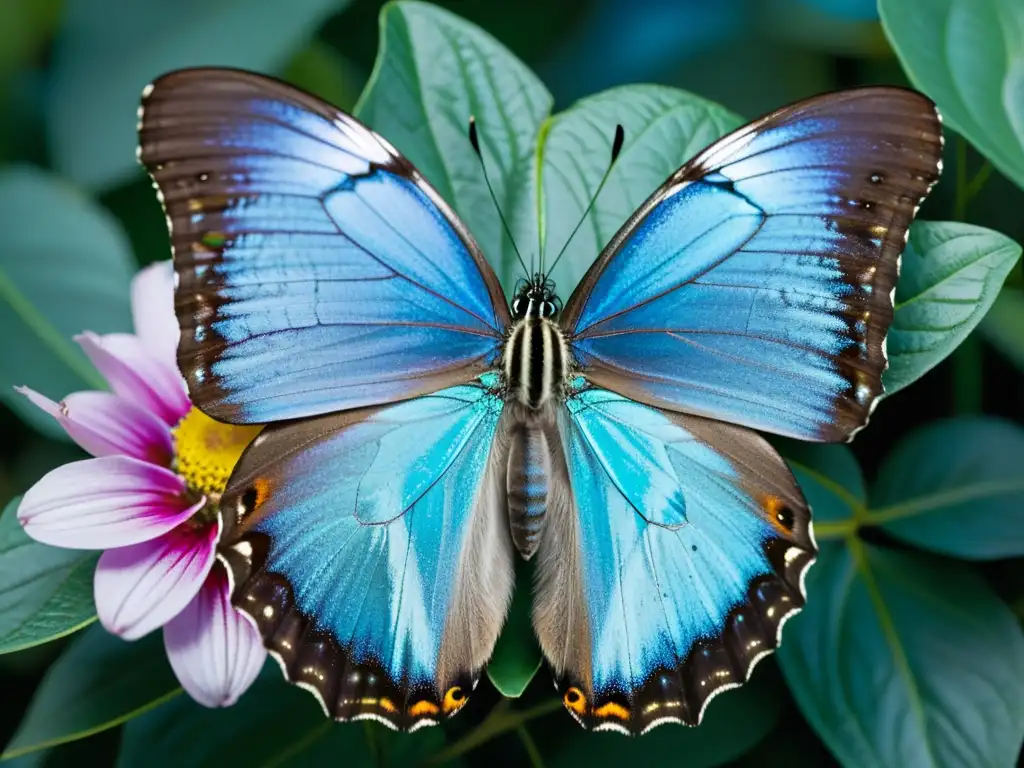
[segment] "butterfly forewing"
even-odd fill
[[[639,209],[604,250],[567,303],[562,323],[583,373],[591,381],[642,402],[809,440],[842,441],[864,425],[882,391],[881,375],[887,365],[885,339],[892,320],[894,287],[911,220],[941,171],[941,122],[933,104],[919,93],[893,88],[864,88],[818,97],[777,111],[719,140],[680,169]]]
[[[194,69],[167,74],[146,90],[140,112],[140,158],[158,187],[167,214],[177,275],[176,306],[181,332],[178,360],[195,404],[217,419],[234,422],[266,422],[403,399],[469,380],[494,364],[509,315],[498,280],[463,225],[412,165],[383,139],[353,118],[290,86],[255,74],[225,69]]]

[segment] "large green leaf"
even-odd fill
[[[532,627],[532,603],[533,569],[530,564],[519,562],[517,570],[516,587],[508,617],[487,668],[487,675],[498,691],[507,697],[516,698],[522,695],[542,664],[542,655]]]
[[[489,196],[478,159],[468,140],[469,117],[476,118],[482,153],[494,191],[519,246],[527,251],[537,242],[532,203],[536,196],[534,154],[538,131],[552,104],[552,97],[533,73],[488,33],[448,12],[421,2],[390,3],[382,10],[380,44],[376,65],[355,112],[409,158],[465,222],[508,289],[517,270],[517,261]]]
[[[44,643],[71,633],[90,623],[95,617],[92,590],[92,576],[97,556],[91,553],[56,548],[37,543],[25,534],[15,515],[20,499],[14,499],[0,516],[0,653],[8,653]]]
[[[566,298],[604,246],[641,203],[677,169],[701,149],[740,124],[740,119],[720,106],[681,90],[653,85],[615,88],[582,100],[568,110],[555,116],[542,132],[535,159],[542,181],[542,194],[536,201],[543,250],[548,268],[567,241],[608,168],[612,144],[617,123],[624,127],[624,144],[601,195],[551,276]]]
[[[888,337],[889,368],[883,378],[887,394],[892,394],[913,382],[948,356],[979,323],[998,295],[1004,280],[1021,255],[1021,246],[1000,234],[984,228],[957,222],[919,222],[912,227],[909,243],[903,257],[901,278],[897,287],[893,325]]]
[[[882,467],[872,495],[871,521],[910,543],[942,553],[971,559],[990,559],[1024,555],[1024,430],[1013,423],[992,418],[966,418],[933,423],[915,432],[896,447]]]
[[[785,698],[775,665],[764,661],[755,669],[750,681],[738,689],[719,694],[709,705],[703,722],[697,729],[667,723],[637,739],[626,739],[618,734],[573,730],[570,737],[557,740],[550,762],[554,765],[616,765],[659,766],[684,765],[688,768],[701,768],[720,765],[735,759],[750,749],[774,729],[780,716]]]
[[[883,26],[912,82],[937,103],[948,124],[971,141],[997,168],[1024,188],[1024,4],[1017,0],[878,0]]]
[[[0,758],[13,757],[84,737],[118,725],[179,694],[181,690],[165,657],[161,632],[156,632],[134,643],[127,643],[109,634],[98,625],[85,632],[71,644],[45,675],[20,726]]]
[[[65,182],[41,170],[28,167],[14,167],[0,172],[0,210],[4,210],[4,225],[0,233],[0,326],[5,330],[0,339],[0,398],[35,426],[51,436],[64,435],[56,423],[12,390],[13,385],[30,385],[57,399],[76,390],[102,388],[105,384],[70,337],[87,329],[99,333],[130,330],[129,285],[134,268],[130,247],[119,225],[109,214]]]
[[[1024,291],[1013,288],[1004,288],[983,320],[979,328],[984,338],[1019,368],[1024,370]]]
[[[142,88],[163,73],[178,68],[203,65],[231,66],[267,72],[279,71],[328,16],[344,8],[348,0],[293,0],[285,4],[276,0],[181,0],[172,3],[140,2],[133,0],[68,0],[62,31],[56,44],[51,75],[49,137],[54,165],[61,173],[86,186],[102,189],[127,180],[137,171],[135,159],[137,109]]]
[[[1009,766],[1015,764],[1024,734],[1024,634],[1012,613],[968,567],[952,562],[938,562],[922,555],[878,549],[852,537],[849,545],[826,543],[807,579],[808,607],[789,623],[779,657],[785,676],[806,718],[844,766],[880,768],[887,766]]]
[[[186,696],[179,697],[132,721],[125,727],[119,766],[199,766],[252,765],[295,766],[337,764],[352,766],[403,766],[410,762],[417,763],[444,745],[444,732],[438,728],[426,728],[413,734],[396,734],[375,723],[337,723],[327,718],[311,695],[284,681],[276,664],[271,661],[251,689],[233,707],[217,710],[204,709]]]

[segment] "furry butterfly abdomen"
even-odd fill
[[[359,121],[283,83],[239,70],[199,69],[167,74],[146,91],[141,114],[140,155],[160,191],[171,227],[180,326],[179,363],[195,404],[222,421],[269,424],[244,453],[222,498],[222,557],[229,567],[235,605],[251,617],[288,678],[313,692],[332,718],[374,718],[408,731],[438,721],[462,708],[491,655],[510,601],[516,553],[536,560],[533,623],[566,709],[585,727],[638,733],[665,722],[697,724],[714,694],[745,682],[755,663],[779,644],[783,623],[804,604],[803,580],[816,552],[808,506],[783,460],[753,428],[807,440],[846,440],[864,425],[880,396],[899,260],[913,216],[940,171],[941,131],[934,105],[918,93],[894,88],[868,88],[818,97],[778,110],[712,144],[668,178],[616,233],[564,305],[545,275],[529,275],[510,302],[469,231],[406,158]]]

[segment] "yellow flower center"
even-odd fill
[[[234,425],[218,422],[193,407],[172,430],[175,449],[175,471],[182,476],[191,490],[206,495],[211,502],[218,503],[234,467],[246,446],[257,436],[261,426]]]

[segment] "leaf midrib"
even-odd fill
[[[60,331],[36,309],[32,303],[20,290],[1,265],[0,268],[0,300],[4,301],[38,339],[43,346],[49,348],[57,358],[85,383],[89,388],[102,390],[107,386],[99,373],[80,356]]]
[[[874,607],[880,627],[892,654],[894,665],[907,686],[910,708],[920,728],[921,737],[930,766],[938,766],[928,735],[927,718],[925,712],[923,699],[916,678],[910,665],[909,660],[870,565],[866,545],[858,538],[854,536],[848,539],[847,545],[856,568],[860,574],[867,593]]]

